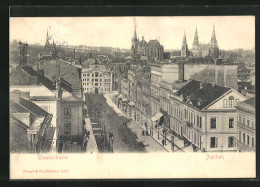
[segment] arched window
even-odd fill
[[[233,107],[234,105],[234,98],[235,97],[231,96],[229,98],[229,107]]]

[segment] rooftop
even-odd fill
[[[34,97],[41,96],[55,96],[55,93],[54,93],[47,88],[43,85],[24,85],[20,86],[10,86],[10,92],[12,92],[16,90],[19,90],[25,92],[30,92],[30,96]]]
[[[192,105],[201,110],[217,99],[225,93],[232,89],[231,88],[219,86],[217,85],[213,85],[209,83],[206,83],[202,84],[198,81],[194,80],[192,80],[189,82],[178,91],[174,94],[177,96],[183,97],[183,102],[186,102]]]
[[[253,97],[251,98],[244,101],[242,101],[246,104],[251,105],[249,106],[255,107],[255,97]]]

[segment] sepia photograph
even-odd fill
[[[85,163],[97,170],[104,167],[110,171],[112,162],[116,167],[142,167],[139,172],[128,177],[152,177],[153,175],[143,175],[142,172],[151,170],[152,165],[147,166],[149,162],[168,168],[176,166],[176,162],[186,162],[185,167],[190,163],[200,165],[203,170],[213,164],[220,165],[228,164],[227,168],[232,169],[231,160],[240,162],[248,167],[244,170],[249,176],[233,172],[229,177],[255,177],[256,126],[255,111],[255,16],[186,16],[128,17],[10,17],[9,71],[10,79],[10,99],[10,156],[11,176],[18,178],[76,178],[74,173],[70,174],[74,168],[72,158]],[[110,173],[83,175],[84,167],[77,171],[82,174],[79,178],[121,178],[128,178],[127,173],[122,172],[113,177]],[[176,175],[177,178],[208,177],[205,173],[187,173],[183,171]],[[154,177],[165,178],[175,177],[165,173],[163,168],[162,173]],[[55,164],[69,167],[64,169],[52,169]],[[97,166],[91,162],[106,162]],[[217,177],[226,178],[218,171]],[[134,168],[127,171],[135,172]],[[38,169],[44,166],[50,168]],[[190,170],[197,166],[193,165]]]

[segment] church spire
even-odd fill
[[[196,28],[193,44],[193,49],[194,47],[194,46],[198,46],[199,44],[198,36],[197,27]]]
[[[134,37],[134,41],[138,40],[137,39],[136,26],[135,24]]]
[[[217,46],[217,41],[215,31],[215,26],[213,23],[213,28],[211,40],[211,44],[214,46]]]
[[[183,40],[181,52],[181,57],[188,57],[188,47],[186,39],[186,33],[184,30],[184,35]]]
[[[186,33],[184,29],[184,31],[183,44],[184,45],[185,44],[186,45],[187,44],[186,39]]]

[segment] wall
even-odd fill
[[[237,65],[225,65],[205,64],[184,64],[184,79],[187,80],[191,79],[198,80],[204,82],[215,83],[215,81],[217,85],[230,87],[236,89],[234,90],[238,90],[237,79]]]
[[[69,102],[63,101],[61,104],[60,112],[61,120],[61,124],[59,130],[59,135],[68,135],[68,136],[72,135],[81,136],[82,134],[82,126],[83,128],[82,119],[83,121],[82,114],[82,103],[78,102]],[[65,134],[64,130],[64,126],[65,122],[70,122],[71,126],[71,134]],[[64,109],[67,108],[71,108],[71,115],[64,115]]]

